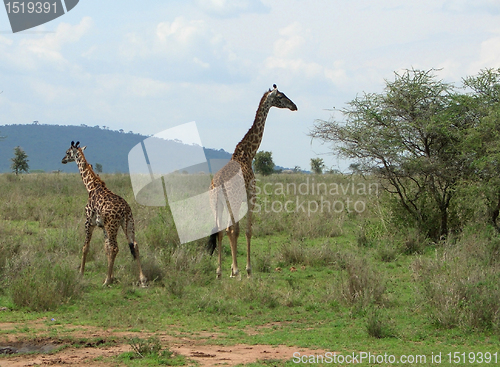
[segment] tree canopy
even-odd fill
[[[14,157],[10,159],[12,160],[11,168],[13,172],[17,175],[22,172],[26,172],[26,174],[29,170],[28,159],[27,155],[22,148],[18,146],[18,147],[14,148]]]
[[[258,151],[255,157],[253,164],[255,172],[264,175],[269,175],[273,173],[275,165],[272,158],[272,152],[268,151]]]
[[[395,74],[394,80],[385,82],[385,87],[382,93],[365,93],[351,101],[341,111],[343,120],[316,121],[310,136],[317,139],[332,143],[333,151],[340,156],[354,161],[360,172],[378,175],[381,179],[384,189],[398,199],[398,205],[427,236],[436,239],[447,235],[449,231],[449,216],[450,206],[459,186],[464,182],[485,174],[484,170],[488,169],[492,178],[500,166],[498,143],[499,123],[500,70],[489,69],[481,71],[478,76],[464,78],[463,86],[458,88],[439,79],[436,74],[437,70],[418,70],[413,69]],[[495,140],[495,144],[485,147],[482,142]],[[500,184],[496,196],[500,211]],[[491,163],[499,166],[491,167]]]
[[[316,174],[322,174],[326,166],[325,167],[324,160],[321,158],[311,158],[311,171]]]

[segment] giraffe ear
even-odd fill
[[[80,148],[82,149],[80,150],[84,151],[86,148],[86,146],[84,146]]]

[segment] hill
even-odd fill
[[[87,146],[85,153],[87,160],[95,166],[96,162],[102,165],[103,172],[110,173],[120,172],[125,173],[129,172],[128,163],[128,153],[135,145],[149,137],[139,134],[122,132],[87,126],[33,125],[0,125],[0,135],[5,137],[0,143],[0,172],[10,172],[11,159],[14,155],[14,148],[20,146],[28,155],[30,171],[41,170],[48,172],[59,170],[63,172],[78,172],[76,164],[64,165],[60,162],[70,145],[71,141],[80,141],[82,146]],[[226,160],[231,158],[231,154],[222,150],[217,150],[204,148],[207,159],[217,159]],[[180,149],[183,144],[172,141],[172,149]]]

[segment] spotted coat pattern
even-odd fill
[[[144,286],[147,280],[142,271],[139,256],[139,249],[135,240],[134,221],[131,209],[127,202],[121,197],[113,193],[93,170],[91,165],[86,161],[83,151],[87,147],[79,147],[79,141],[75,144],[71,141],[71,147],[66,151],[66,155],[62,160],[63,164],[74,161],[76,162],[84,184],[88,192],[88,199],[85,209],[86,220],[85,223],[85,231],[86,235],[83,250],[82,260],[79,272],[83,275],[85,268],[85,264],[93,231],[97,225],[103,228],[105,239],[105,249],[108,261],[108,270],[104,285],[110,285],[113,281],[113,268],[115,259],[118,252],[117,234],[120,227],[122,228],[128,241],[130,250],[138,266],[140,284]]]
[[[246,234],[247,250],[247,262],[246,269],[248,278],[251,274],[250,248],[252,232],[252,211],[256,200],[255,185],[255,178],[252,166],[252,162],[261,143],[268,113],[271,107],[286,108],[292,111],[296,111],[297,107],[285,94],[280,92],[274,84],[273,89],[269,89],[261,98],[252,127],[237,145],[230,161],[220,170],[213,177],[210,188],[211,198],[211,205],[215,215],[218,229],[220,226],[219,220],[220,210],[217,206],[218,199],[217,195],[223,194],[230,212],[230,217],[234,218],[234,213],[239,213],[240,205],[230,206],[227,201],[227,197],[242,197],[239,190],[245,190],[248,205]],[[231,277],[235,277],[239,275],[237,264],[237,241],[239,234],[239,223],[233,221],[227,225],[226,231],[229,238],[232,256]],[[216,244],[218,249],[218,259],[217,278],[221,277],[222,247],[223,230],[211,236],[209,244],[210,250],[214,252]],[[245,184],[244,189],[239,185],[231,185],[229,180],[237,174],[242,174]],[[216,187],[222,187],[222,191],[215,191]]]

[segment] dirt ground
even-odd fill
[[[109,330],[92,327],[65,325],[58,325],[50,326],[49,320],[39,320],[20,324],[10,323],[0,323],[0,367],[51,366],[89,366],[108,367],[121,365],[117,360],[110,361],[107,357],[112,357],[133,350],[128,341],[134,337],[145,339],[151,336],[159,338],[163,347],[168,347],[173,353],[185,356],[189,362],[195,362],[201,366],[232,366],[255,362],[259,360],[287,360],[292,358],[294,353],[299,351],[301,355],[308,354],[325,354],[320,350],[310,350],[296,347],[261,345],[247,345],[241,344],[229,346],[223,346],[217,345],[217,334],[206,333],[202,334],[173,336],[166,333],[154,333],[116,332]],[[248,332],[255,334],[259,330],[252,330]]]

